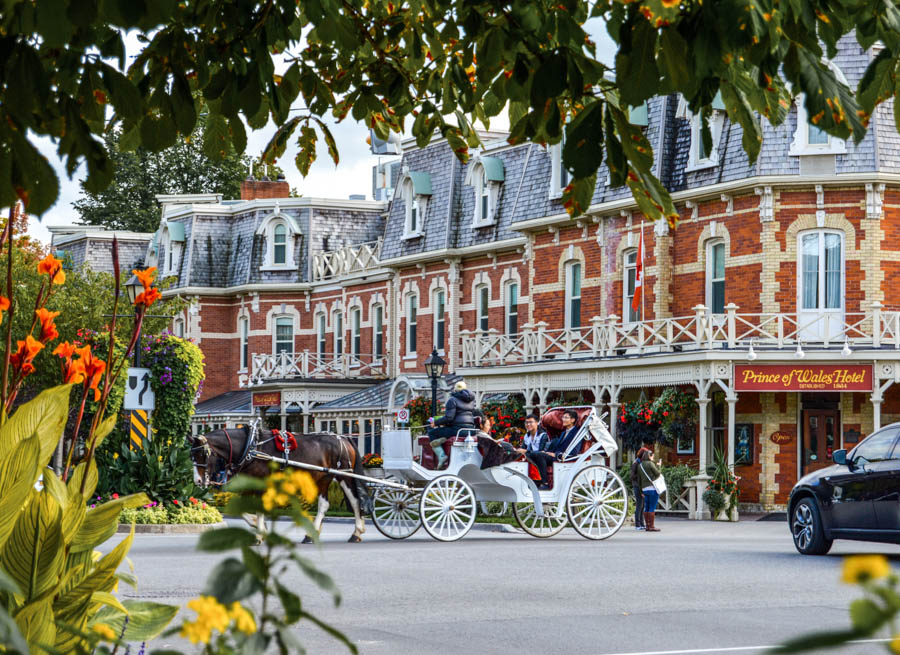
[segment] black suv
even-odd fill
[[[802,554],[821,555],[829,552],[834,539],[861,540],[900,544],[900,423],[894,423],[872,434],[850,451],[838,450],[832,454],[834,465],[811,473],[800,479],[791,492],[788,508],[788,519],[795,546]]]

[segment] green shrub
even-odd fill
[[[661,472],[666,482],[667,488],[674,496],[680,494],[685,483],[699,474],[698,470],[684,464],[680,464],[672,467],[662,467]]]
[[[726,507],[726,498],[721,492],[715,489],[709,488],[703,493],[703,500],[710,509],[713,519]]]
[[[120,523],[127,524],[131,523],[157,525],[166,524],[213,524],[222,522],[222,516],[217,508],[199,502],[195,504],[181,504],[177,505],[173,503],[159,504],[132,509],[123,510],[120,519]]]
[[[178,524],[213,524],[222,522],[223,518],[218,509],[205,504],[200,505],[184,506],[175,509],[167,508],[169,523]]]

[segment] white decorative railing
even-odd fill
[[[363,272],[376,268],[380,265],[379,261],[383,241],[379,239],[376,241],[343,247],[339,250],[315,253],[313,259],[313,281],[321,281],[349,274]]]
[[[693,505],[695,502],[694,497],[697,495],[692,493],[693,482],[689,482],[678,491],[667,489],[664,493],[660,495],[658,509],[660,511],[684,513],[692,514],[695,509]]]
[[[295,377],[310,378],[382,377],[387,373],[387,359],[365,354],[355,355],[347,353],[338,355],[330,354],[318,355],[305,350],[298,353],[252,354],[250,382],[269,379],[282,379]]]
[[[724,314],[710,314],[705,306],[697,305],[692,316],[655,319],[635,322],[623,322],[615,315],[591,318],[590,325],[577,328],[548,330],[548,323],[525,324],[519,334],[506,335],[495,329],[484,331],[462,330],[462,366],[490,366],[562,359],[614,357],[618,355],[730,348],[792,348],[798,344],[832,348],[855,347],[900,349],[900,311],[886,311],[876,302],[869,311],[856,313],[820,312],[739,314],[737,304],[726,305]]]

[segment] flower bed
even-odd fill
[[[123,510],[119,518],[120,523],[127,524],[131,523],[156,525],[169,524],[214,524],[223,522],[223,516],[218,509],[191,497],[187,502],[176,501],[161,503],[153,502],[146,504],[142,507]]]

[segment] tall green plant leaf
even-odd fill
[[[108,502],[88,511],[78,531],[75,535],[70,546],[72,552],[92,549],[109,539],[117,531],[119,515],[123,509],[139,507],[150,502],[148,497],[144,493],[131,495]]]
[[[30,501],[21,513],[0,555],[0,563],[20,588],[22,596],[26,601],[35,598],[58,582],[64,558],[61,525],[61,512],[59,506],[50,494],[33,491]]]
[[[0,465],[0,549],[5,544],[12,531],[20,511],[30,497],[34,487],[34,483],[38,476],[40,454],[36,437],[21,441],[13,450],[12,456]]]
[[[129,620],[123,637],[125,641],[148,641],[158,636],[177,614],[179,607],[145,601],[127,600],[122,603],[128,614]],[[100,609],[88,622],[89,627],[98,622],[110,626],[116,634],[120,632],[126,615],[120,610],[108,606]]]
[[[62,385],[41,392],[37,397],[19,407],[0,429],[0,463],[5,462],[14,450],[15,446],[33,435],[37,436],[40,449],[39,463],[42,467],[47,464],[62,435],[68,415],[71,385]]]

